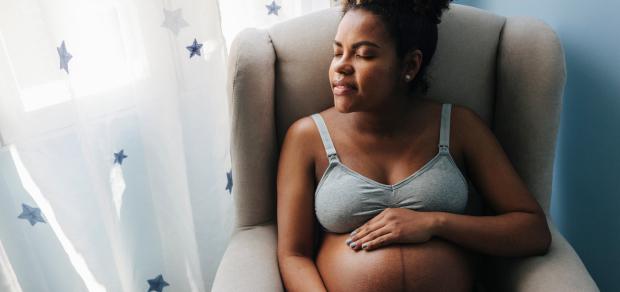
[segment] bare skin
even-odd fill
[[[455,244],[435,237],[424,244],[392,244],[370,252],[358,252],[345,245],[347,234],[326,233],[322,238],[316,260],[311,256],[314,224],[313,193],[328,163],[318,130],[308,116],[291,125],[283,146],[278,174],[278,242],[278,259],[286,290],[294,291],[470,291],[473,277],[472,256]],[[434,101],[408,96],[407,85],[418,72],[422,58],[420,50],[410,52],[403,60],[397,58],[393,40],[388,38],[385,28],[376,16],[363,10],[348,11],[341,21],[334,43],[334,57],[328,73],[331,81],[339,80],[352,87],[344,92],[334,84],[334,107],[321,112],[328,127],[342,163],[375,181],[392,184],[408,176],[435,156],[438,150],[441,104]],[[463,172],[464,164],[458,137],[458,126],[451,129],[451,154]],[[458,110],[453,106],[453,122]],[[297,163],[288,164],[289,157]],[[360,41],[368,41],[360,46]]]
[[[277,179],[278,261],[283,282],[287,291],[471,291],[475,270],[476,253],[496,255],[524,255],[545,253],[551,240],[542,210],[517,174],[498,142],[480,118],[471,110],[454,104],[451,117],[450,152],[462,173],[470,178],[485,201],[499,216],[475,216],[437,212],[421,212],[405,209],[387,209],[364,224],[352,238],[359,244],[353,249],[344,243],[351,235],[326,232],[319,243],[318,254],[314,254],[314,240],[322,237],[314,232],[317,223],[314,211],[314,191],[328,163],[318,130],[310,117],[303,117],[289,127],[281,149]],[[409,52],[403,59],[397,58],[394,45],[379,19],[364,10],[353,10],[346,13],[339,26],[334,45],[334,58],[329,69],[329,76],[333,86],[334,106],[320,113],[325,120],[341,162],[366,177],[385,184],[393,184],[408,176],[429,161],[438,151],[441,103],[407,95],[407,82],[418,73],[422,54],[417,50]],[[369,248],[363,251],[358,247],[369,242]]]
[[[440,238],[434,238],[422,244],[394,244],[371,251],[355,250],[344,244],[349,235],[325,232],[316,259],[316,264],[328,291],[471,291],[475,272],[475,254],[455,244]],[[394,184],[419,169],[437,153],[438,149],[441,103],[428,100],[420,100],[414,113],[414,118],[402,137],[383,142],[366,139],[354,134],[346,125],[345,117],[333,108],[320,113],[324,118],[342,163],[371,179],[387,184]],[[459,135],[458,119],[461,108],[453,105],[450,151],[460,170],[464,173],[465,169]],[[315,147],[315,184],[316,186],[329,164],[317,128],[311,144]],[[387,170],[382,171],[382,164]]]

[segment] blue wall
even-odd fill
[[[584,1],[568,0],[491,0],[455,1],[506,16],[532,16],[543,20],[558,33],[565,51],[567,66],[567,79],[556,156],[552,198],[551,215],[561,232],[574,247],[602,291],[620,291],[620,218],[617,214],[620,209],[620,19],[620,1],[614,0]]]

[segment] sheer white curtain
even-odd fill
[[[323,9],[337,6],[341,0],[257,0],[223,0],[219,2],[222,15],[222,29],[229,49],[234,36],[243,29],[249,27],[265,28],[269,26],[290,18],[299,16]]]
[[[227,48],[237,32],[246,27],[264,27],[276,22],[330,6],[335,1],[212,0],[0,0],[0,291],[70,292],[75,291],[208,291],[232,229],[232,183],[229,153],[229,123],[226,94],[226,64]]]

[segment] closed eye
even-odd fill
[[[356,54],[355,56],[356,58],[371,59],[375,57],[373,56],[368,56]],[[342,56],[342,53],[334,53],[334,55],[332,56],[337,57]]]

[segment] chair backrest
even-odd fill
[[[439,27],[439,38],[436,52],[428,68],[429,86],[428,98],[465,106],[477,112],[494,132],[518,172],[547,213],[549,205],[557,129],[559,124],[562,95],[566,76],[563,50],[555,33],[543,21],[525,17],[504,17],[471,7],[450,3],[450,9],[445,12]],[[341,15],[338,7],[313,13],[274,25],[268,29],[247,29],[240,33],[233,42],[229,59],[229,104],[232,121],[231,148],[237,228],[275,220],[276,173],[280,146],[288,127],[297,119],[334,105],[327,72],[332,56],[332,44]]]

